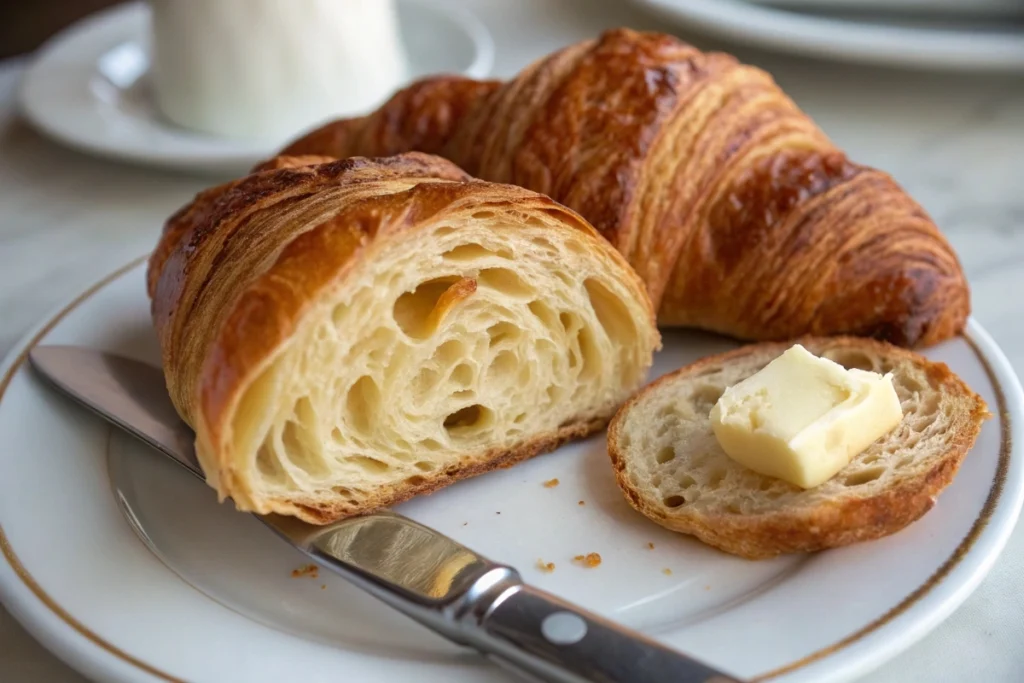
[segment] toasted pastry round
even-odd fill
[[[624,259],[576,214],[545,197],[520,188],[475,181],[447,161],[418,153],[383,159],[355,158],[328,164],[317,158],[276,160],[251,176],[202,193],[170,220],[150,264],[149,285],[169,390],[179,413],[196,429],[198,457],[210,484],[241,509],[294,515],[311,522],[324,522],[386,506],[496,467],[506,466],[603,427],[618,406],[641,384],[659,341],[652,308],[641,283]]]
[[[696,537],[712,546],[753,560],[787,553],[815,551],[881,537],[895,532],[921,517],[933,506],[939,493],[950,484],[988,414],[985,403],[943,364],[888,344],[855,337],[799,339],[808,350],[844,365],[882,373],[890,372],[905,415],[899,426],[876,441],[827,482],[807,490],[746,468],[725,454],[711,430],[709,412],[725,389],[754,374],[787,349],[791,343],[760,343],[703,359],[653,382],[623,406],[609,425],[608,448],[619,485],[632,507],[664,527]]]

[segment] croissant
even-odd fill
[[[414,153],[382,159],[352,158],[327,164],[315,156],[273,159],[247,177],[207,190],[169,219],[149,263],[147,282],[170,395],[182,418],[195,428],[197,454],[209,484],[241,509],[286,514],[321,523],[386,506],[488,470],[509,465],[602,428],[615,410],[643,381],[660,341],[653,310],[642,283],[624,259],[576,213],[537,193],[516,187],[475,181],[444,159]]]
[[[705,53],[670,36],[620,29],[561,50],[533,64],[507,83],[438,76],[412,84],[369,116],[330,123],[291,143],[286,154],[369,155],[421,150],[439,153],[480,179],[519,185],[546,194],[583,215],[623,254],[645,282],[661,325],[696,327],[751,340],[784,339],[806,334],[871,336],[905,346],[934,344],[961,331],[970,312],[968,287],[956,255],[923,209],[883,172],[851,162],[764,72],[723,53]]]

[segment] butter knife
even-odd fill
[[[279,536],[315,561],[402,613],[457,644],[472,647],[499,664],[528,679],[558,683],[602,682],[740,683],[736,679],[656,641],[527,584],[513,567],[489,560],[440,533],[399,514],[384,511],[317,527],[282,515],[255,516]],[[172,407],[161,370],[145,363],[81,347],[44,345],[31,351],[31,365],[56,388],[203,479],[193,447],[194,435]]]

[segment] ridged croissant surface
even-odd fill
[[[471,180],[449,161],[416,153],[378,160],[356,158],[326,164],[314,157],[274,160],[246,178],[204,192],[169,220],[149,266],[148,284],[169,390],[179,412],[196,430],[198,455],[209,483],[241,509],[294,515],[316,523],[379,508],[495,467],[506,466],[601,428],[619,405],[642,383],[659,340],[650,303],[642,284],[623,258],[574,212],[526,189]]]
[[[419,150],[442,154],[477,178],[520,185],[545,194],[581,213],[622,253],[643,278],[663,325],[697,327],[748,339],[763,340],[843,333],[876,337],[903,345],[930,345],[960,332],[969,312],[969,292],[957,257],[924,211],[885,173],[851,162],[765,73],[722,53],[704,53],[669,36],[620,29],[556,52],[504,83],[444,77],[413,83],[370,116],[331,123],[291,144],[288,154],[377,155]]]

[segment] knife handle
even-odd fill
[[[486,635],[482,643],[502,663],[534,680],[561,683],[742,683],[736,679],[655,641],[526,584],[520,584],[517,589],[508,591],[484,613],[479,625]]]

